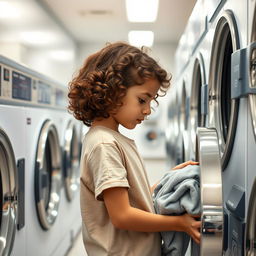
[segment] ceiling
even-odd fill
[[[159,0],[159,6],[158,17],[155,23],[129,23],[126,18],[125,5],[125,0],[40,0],[37,1],[62,27],[66,29],[67,33],[71,35],[74,40],[80,43],[93,42],[111,42],[121,40],[128,40],[127,35],[130,30],[152,30],[155,35],[154,43],[177,43],[185,28],[188,19],[197,0]]]

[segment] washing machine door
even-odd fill
[[[80,145],[78,137],[78,135],[75,124],[71,121],[70,121],[65,132],[64,152],[63,153],[63,170],[64,184],[67,198],[70,202],[72,200],[75,194],[78,189],[80,180],[79,164],[80,150]]]
[[[218,21],[215,32],[212,49],[210,66],[209,89],[209,127],[216,127],[219,137],[219,142],[221,157],[221,161],[223,169],[224,170],[228,163],[232,152],[236,130],[238,115],[239,103],[239,99],[231,99],[231,57],[232,53],[240,48],[237,26],[232,12],[227,10]]]
[[[10,141],[8,137],[4,131],[0,129],[0,182],[1,186],[0,191],[1,206],[0,225],[0,255],[10,255],[13,245],[15,239],[15,235],[17,218],[17,209],[16,211],[17,203],[17,172],[15,158],[12,146]]]
[[[47,120],[43,125],[40,134],[38,142],[37,149],[35,169],[35,192],[36,206],[39,222],[42,228],[46,230],[50,229],[54,223],[58,214],[58,210],[60,201],[61,181],[62,181],[61,172],[61,153],[57,130],[55,126],[51,121]]]
[[[255,256],[256,254],[256,179],[255,177],[254,182],[250,196],[248,209],[246,226],[245,237],[245,247],[244,245],[245,251],[245,255],[248,256]]]
[[[205,128],[197,128],[197,145],[196,158],[199,162],[201,171],[200,176],[201,200],[201,219],[202,223],[201,230],[200,255],[215,256],[222,255],[223,241],[223,211],[222,188],[222,175],[220,157],[220,153],[217,133],[215,129]]]

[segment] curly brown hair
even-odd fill
[[[166,71],[160,67],[156,61],[145,53],[143,47],[141,50],[126,43],[118,42],[117,43],[109,44],[101,50],[89,56],[78,73],[69,84],[69,91],[68,95],[69,99],[69,104],[68,108],[71,113],[72,111],[75,118],[82,121],[85,125],[90,126],[95,118],[107,118],[119,108],[122,104],[122,100],[126,93],[128,88],[135,85],[143,84],[147,78],[153,78],[158,80],[160,84],[160,91],[162,95],[157,94],[155,98],[165,95],[170,85],[171,76],[169,77]]]

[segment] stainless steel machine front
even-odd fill
[[[223,241],[223,220],[224,222],[223,213],[222,181],[222,176],[219,145],[218,141],[219,139],[216,130],[212,128],[205,128],[201,127],[197,129],[197,138],[196,142],[197,144],[196,159],[199,161],[201,169],[200,177],[201,197],[201,222],[202,220],[201,232],[200,255],[203,256],[215,256],[222,255]]]

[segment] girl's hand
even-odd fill
[[[171,169],[174,170],[181,169],[187,166],[188,165],[199,165],[199,162],[195,162],[190,160],[190,161],[185,162],[176,166],[173,168]]]
[[[186,232],[196,243],[200,244],[200,235],[201,237],[200,231],[201,225],[201,221],[196,221],[198,220],[194,219],[200,217],[200,215],[196,216],[194,215],[190,215],[186,213],[187,214],[185,214],[181,216],[183,219],[182,221],[184,225],[183,224],[184,232]]]

